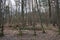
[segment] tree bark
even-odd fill
[[[57,21],[59,32],[60,35],[60,17],[59,8],[59,4],[58,0],[56,0],[56,9],[57,17]]]
[[[3,19],[2,10],[1,6],[2,8],[1,2],[2,4],[2,0],[0,0],[0,36],[3,36]]]

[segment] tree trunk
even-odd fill
[[[0,0],[0,36],[3,36],[3,20],[2,11],[2,7],[1,9],[2,5],[1,7],[2,0]]]
[[[45,32],[42,22],[41,14],[40,13],[41,13],[39,9],[38,10],[38,5],[37,0],[36,1],[37,6],[37,10],[38,12],[40,17],[41,25],[43,33],[45,33]],[[39,1],[39,7],[40,5],[40,0]]]
[[[50,0],[48,0],[49,10],[49,18],[51,18],[51,7]]]
[[[22,10],[21,8],[22,15],[21,13],[22,19],[22,27],[26,26],[24,24],[24,0],[20,1],[22,2],[21,6]]]
[[[59,32],[60,35],[60,17],[59,8],[59,4],[58,0],[56,0],[56,9],[57,17],[57,21]]]

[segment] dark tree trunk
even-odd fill
[[[22,2],[21,6],[22,10],[21,8],[22,15],[21,13],[22,19],[22,27],[24,27],[25,26],[24,21],[24,0],[20,1]]]
[[[59,4],[58,0],[56,0],[56,9],[57,17],[57,21],[59,32],[60,35],[60,17],[59,8]]]
[[[48,0],[49,10],[49,18],[51,18],[51,5],[50,0]]]
[[[2,4],[2,0],[0,0],[0,36],[3,36],[3,19],[2,10],[1,6],[2,8],[1,2]]]

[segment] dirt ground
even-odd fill
[[[43,31],[36,31],[36,35],[37,33],[36,37],[32,35],[35,33],[31,30],[22,30],[24,34],[21,36],[17,35],[18,33],[18,31],[16,30],[5,29],[4,32],[5,35],[2,37],[0,37],[0,40],[60,40],[60,35],[58,35],[58,32],[51,30],[46,30],[46,31],[45,35],[44,33],[41,32]]]
[[[4,36],[2,37],[0,37],[0,40],[60,40],[60,36],[56,30],[56,28],[53,28],[49,30],[46,30],[46,33],[42,33],[42,31],[40,30],[36,31],[37,36],[36,34],[36,36],[32,35],[34,34],[34,31],[32,30],[22,30],[23,34],[22,36],[16,35],[18,34],[18,30],[12,30],[11,28],[7,27],[5,27],[4,30]],[[49,28],[52,27],[51,25]],[[53,29],[53,30],[52,31],[52,29]]]

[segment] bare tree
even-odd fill
[[[49,23],[51,23],[51,0],[48,0],[49,10]]]
[[[39,13],[41,25],[43,33],[45,33],[45,32],[42,22],[41,13],[38,7],[38,5],[37,0],[36,0],[37,8],[38,13]],[[40,5],[40,0],[39,1],[39,7]]]
[[[24,0],[22,0],[21,3],[21,12],[22,14],[21,13],[22,19],[22,27],[24,27]]]
[[[1,0],[0,1],[0,36],[3,36],[3,18],[2,9],[2,5],[3,1]]]
[[[60,0],[56,0],[56,9],[57,17],[57,21],[59,32],[60,35],[60,18],[59,7],[59,2],[58,1]]]

